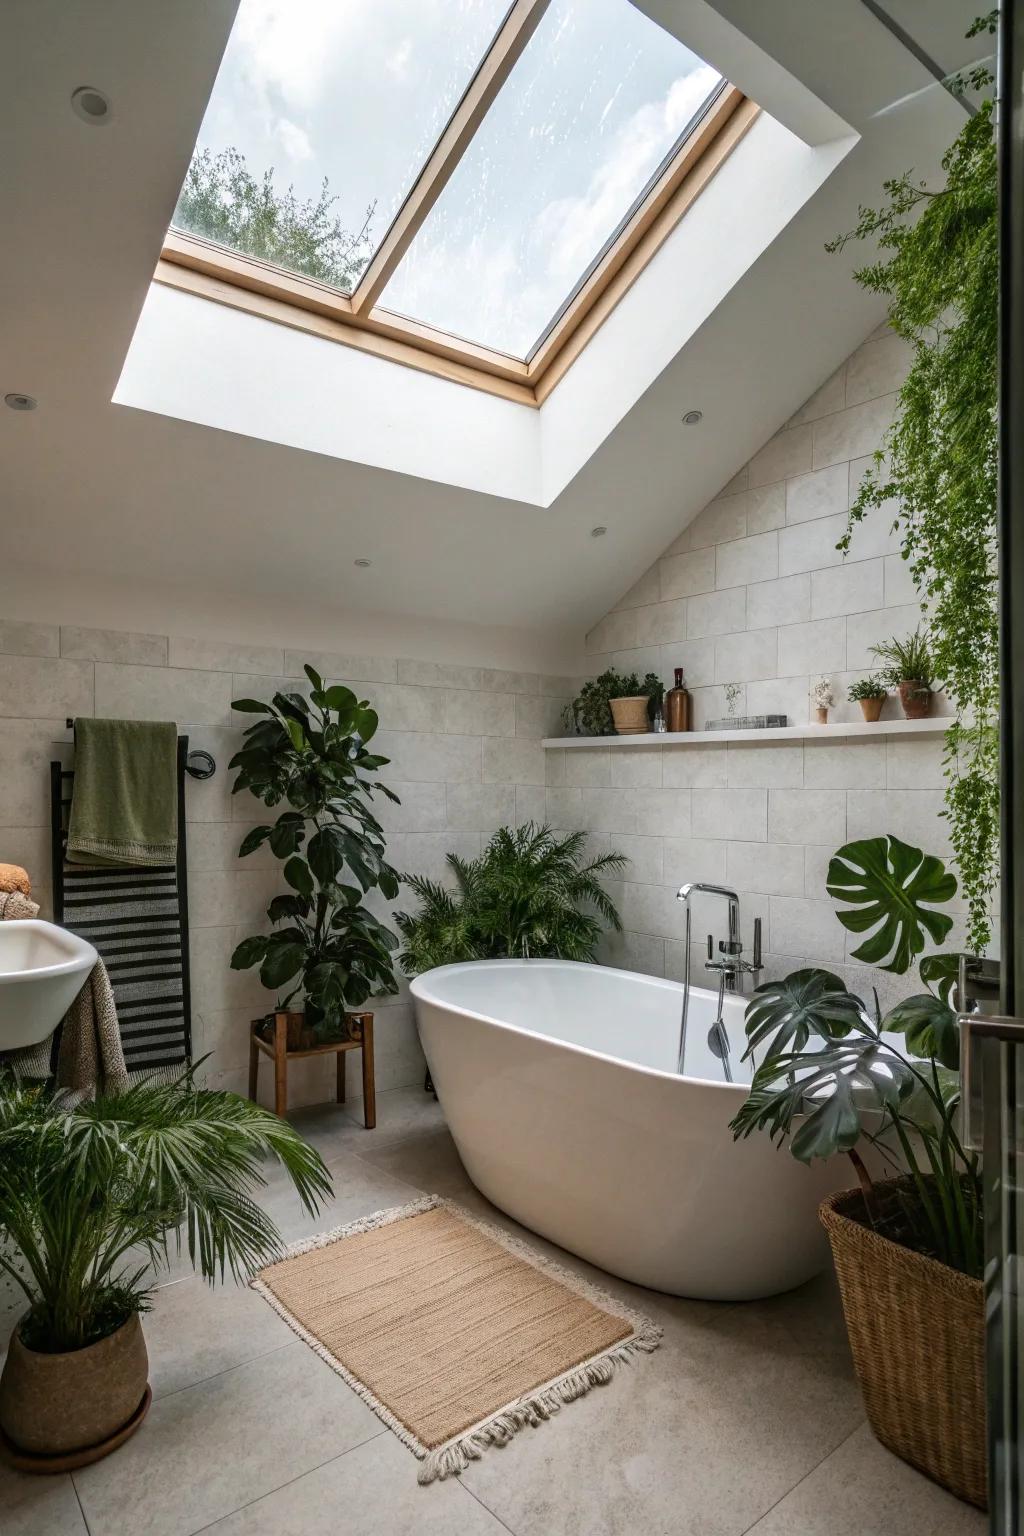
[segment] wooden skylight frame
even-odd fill
[[[725,83],[631,217],[617,231],[525,361],[379,307],[381,294],[451,177],[490,107],[540,22],[550,0],[516,0],[427,161],[351,294],[172,228],[166,236],[154,278],[158,282],[531,407],[539,407],[756,118],[757,108],[737,88]]]

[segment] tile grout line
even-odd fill
[[[846,1444],[868,1422],[862,1418],[848,1434],[843,1437],[787,1490],[783,1493],[748,1526],[738,1533],[738,1536],[750,1536],[772,1511],[782,1503]]]
[[[456,1480],[459,1486],[506,1531],[512,1536],[518,1536],[513,1528],[472,1489],[460,1476]]]

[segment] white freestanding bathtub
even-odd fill
[[[487,1198],[517,1221],[614,1275],[671,1294],[719,1300],[746,1300],[778,1293],[806,1281],[824,1266],[828,1250],[815,1211],[825,1194],[854,1182],[845,1158],[807,1168],[761,1134],[735,1143],[728,1125],[746,1095],[752,1066],[742,1062],[744,998],[727,998],[725,1013],[736,1083],[730,1085],[706,1041],[717,994],[692,988],[684,1076],[675,1071],[683,988],[676,983],[600,966],[539,960],[474,962],[438,968],[412,981],[420,1037],[441,1104],[468,1175]]]

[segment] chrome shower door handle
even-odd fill
[[[1001,1043],[1024,1051],[1024,1019],[978,1013],[958,1015],[961,1044],[961,1100],[962,1140],[967,1149],[979,1152],[983,1149],[984,1130],[985,1090],[984,1072],[986,1059],[996,1068],[995,1044]]]

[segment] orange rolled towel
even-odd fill
[[[23,868],[14,864],[0,863],[0,893],[9,893],[17,891],[27,897],[31,895],[31,884],[27,871]]]

